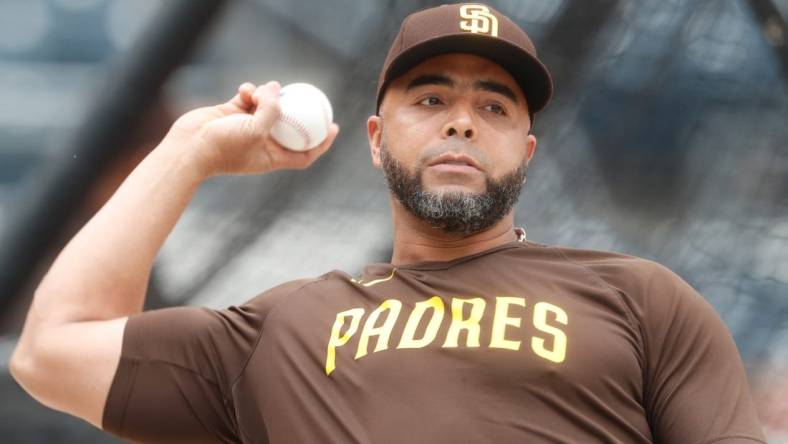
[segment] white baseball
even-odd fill
[[[282,87],[280,91],[280,103],[281,113],[279,118],[272,127],[271,135],[280,145],[291,150],[304,151],[314,148],[324,141],[328,133],[329,127],[333,120],[332,106],[326,96],[319,88],[307,83],[294,83]]]

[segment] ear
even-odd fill
[[[368,117],[367,126],[367,134],[373,166],[378,169],[381,169],[382,165],[380,153],[382,141],[383,122],[382,117],[375,115]]]
[[[526,140],[527,143],[526,148],[526,163],[530,163],[531,160],[535,153],[537,145],[537,140],[533,134],[528,134]]]

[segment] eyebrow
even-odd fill
[[[484,80],[480,80],[473,83],[475,89],[483,90],[499,94],[504,96],[508,98],[514,102],[514,103],[518,103],[517,97],[513,90],[507,86],[501,83],[494,81]]]
[[[428,74],[424,75],[418,76],[411,80],[407,86],[406,91],[410,90],[417,87],[425,85],[438,85],[451,87],[455,87],[455,82],[447,76],[438,74]]]
[[[437,85],[451,87],[455,86],[456,82],[447,76],[440,74],[427,74],[418,76],[411,80],[406,87],[406,91],[413,89],[420,86],[429,85]],[[505,96],[515,103],[519,103],[517,97],[513,90],[507,86],[499,82],[490,80],[478,80],[474,82],[474,89],[492,92]]]

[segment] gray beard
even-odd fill
[[[486,176],[486,190],[479,194],[456,192],[435,193],[424,190],[422,182],[422,168],[417,169],[413,174],[409,174],[406,168],[390,154],[384,142],[381,147],[381,158],[383,170],[390,191],[407,210],[419,219],[448,234],[471,235],[488,229],[510,212],[519,198],[527,173],[526,165],[521,165],[518,169],[496,181]]]

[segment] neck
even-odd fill
[[[400,204],[396,199],[392,199],[392,210],[394,226],[394,243],[391,263],[396,266],[420,262],[447,261],[474,254],[517,240],[514,230],[513,216],[512,211],[491,227],[481,232],[469,235],[450,234],[435,228],[415,217]]]

